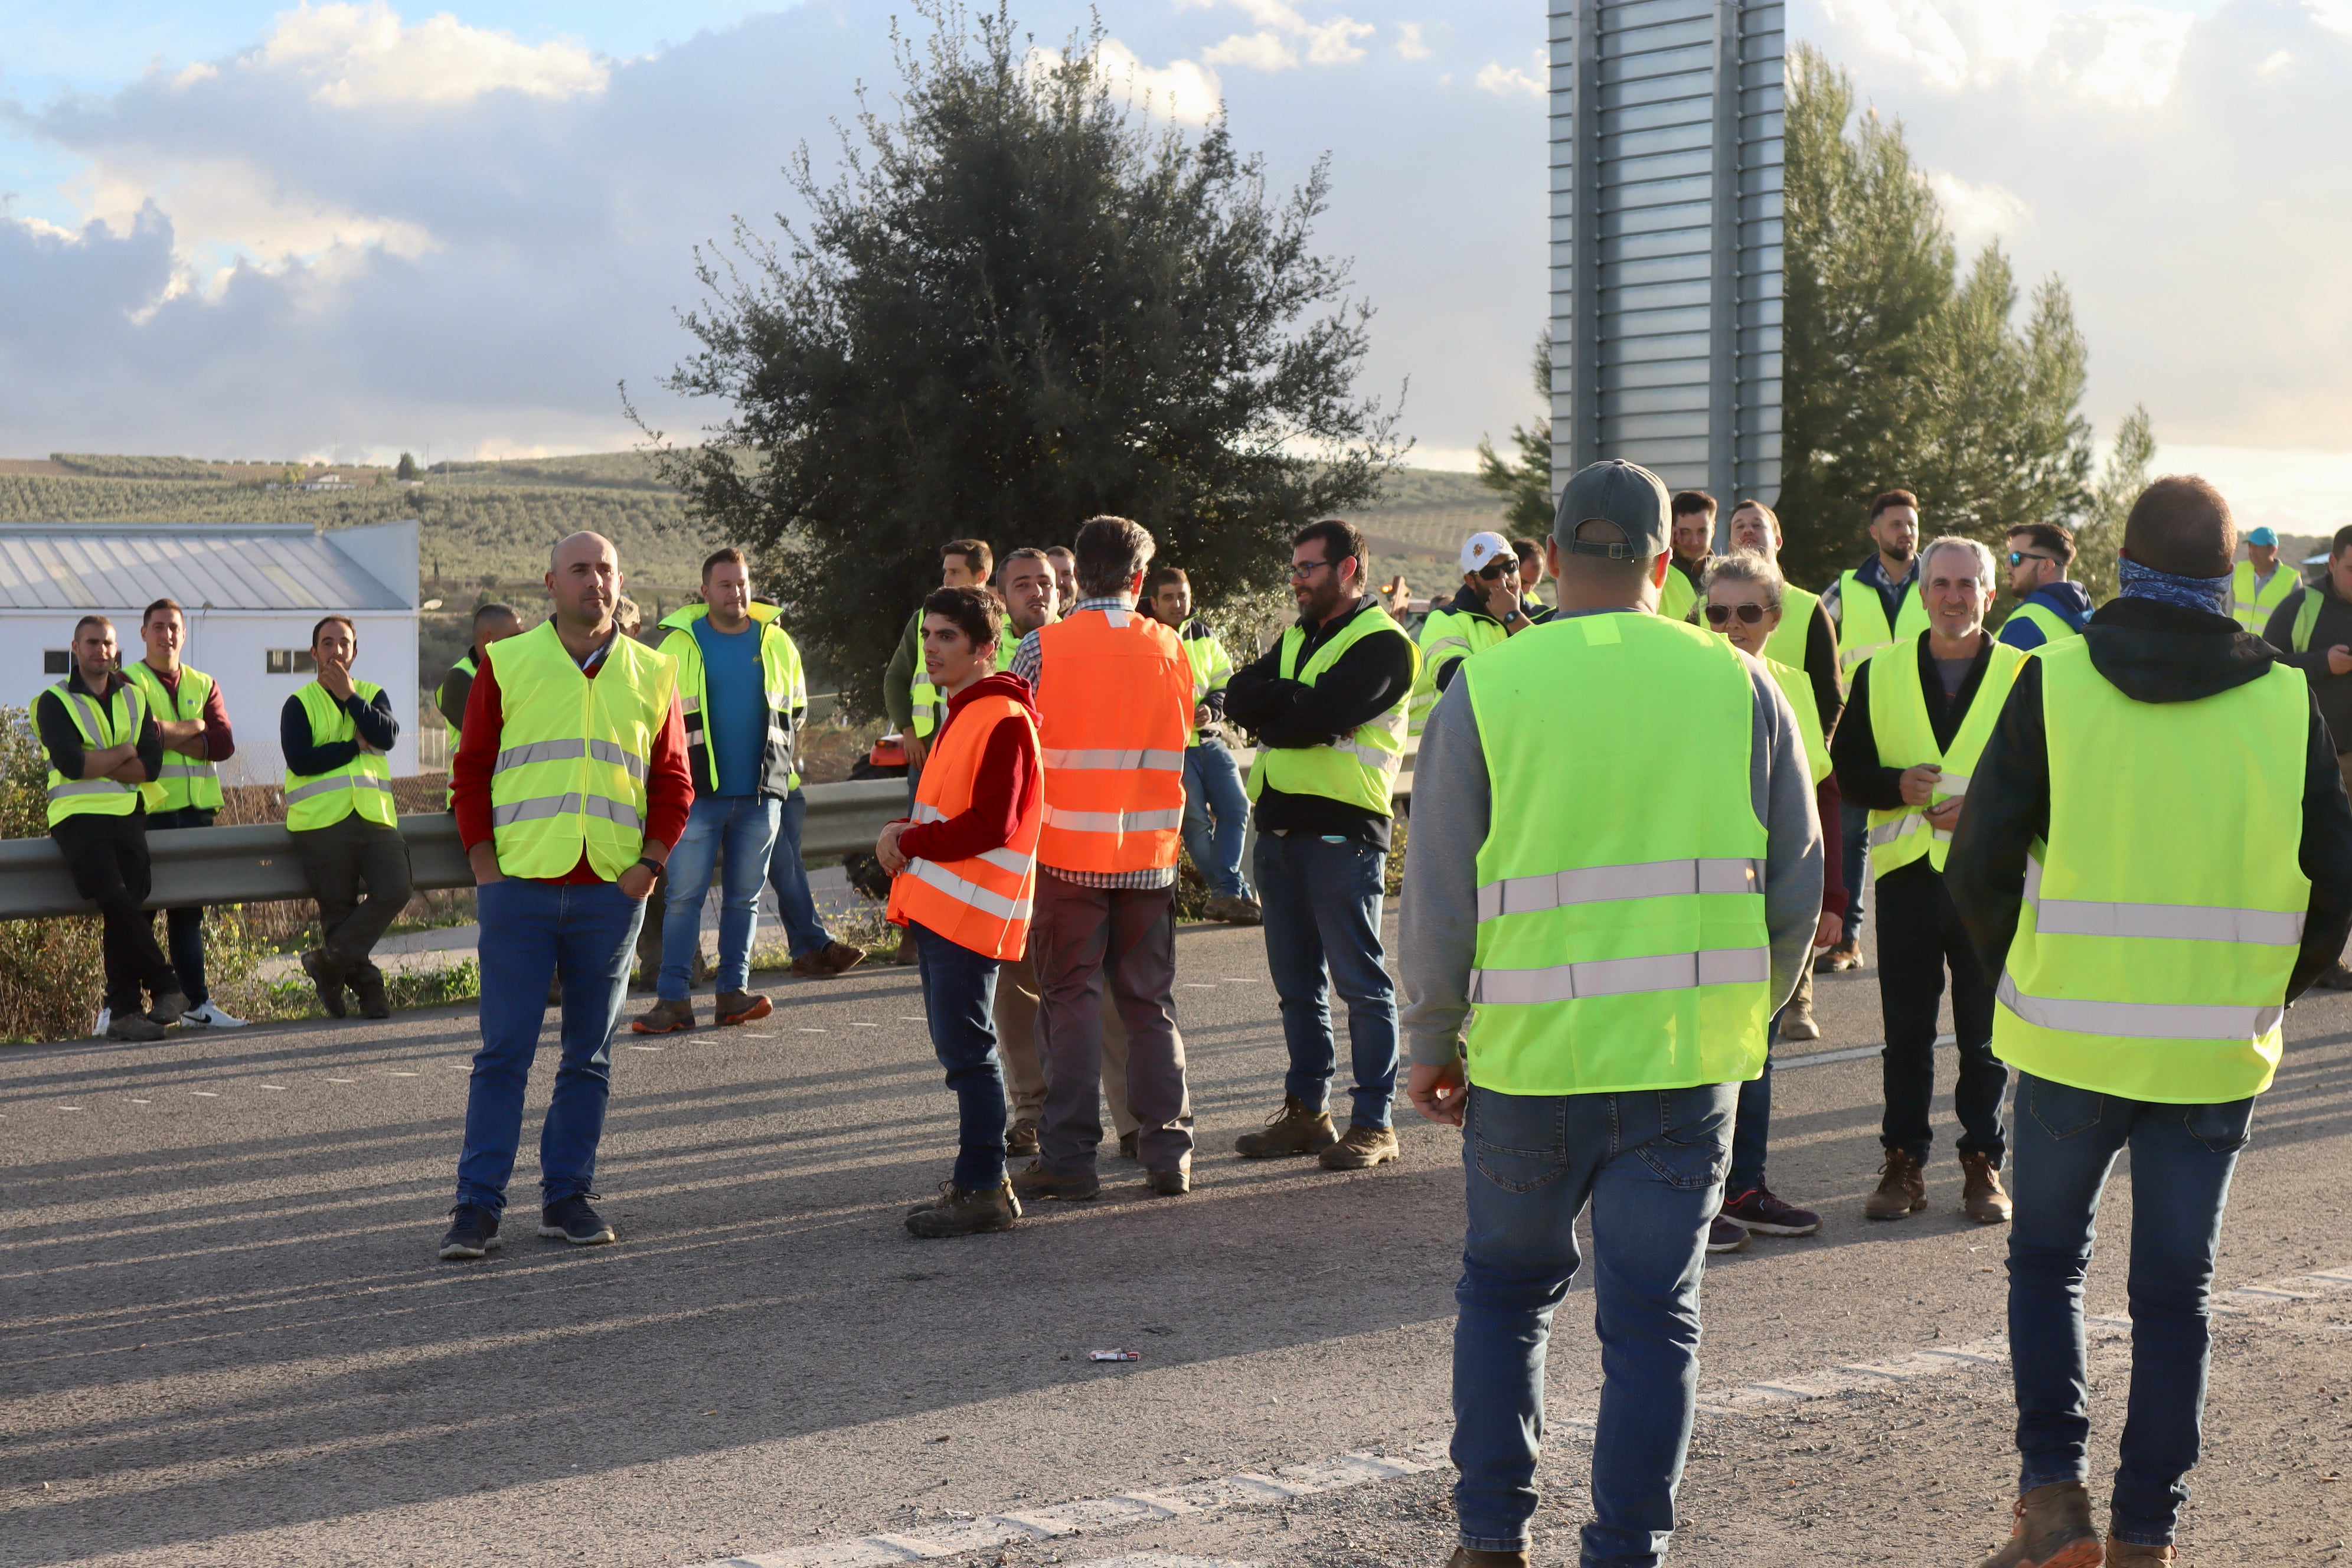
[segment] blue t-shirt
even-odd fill
[[[760,656],[762,628],[756,621],[731,634],[719,631],[706,616],[691,624],[705,665],[706,701],[703,730],[715,759],[719,796],[749,796],[758,793],[760,768],[766,743],[768,711]],[[698,792],[706,781],[695,780]]]

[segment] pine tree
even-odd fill
[[[2145,405],[2136,405],[2121,424],[2098,480],[2091,489],[2091,502],[2076,532],[2077,558],[2072,575],[2085,585],[2095,602],[2102,602],[2118,592],[2116,558],[2129,509],[2148,483],[2156,448],[2150,418]]]
[[[1552,342],[1548,326],[1539,335],[1533,349],[1531,368],[1534,387],[1548,414],[1530,426],[1514,426],[1511,434],[1518,456],[1507,464],[1497,454],[1488,437],[1483,435],[1476,447],[1479,482],[1508,498],[1504,519],[1512,536],[1542,538],[1549,532],[1554,518],[1551,426],[1548,416],[1552,394]]]

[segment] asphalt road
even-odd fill
[[[1350,1176],[1236,1160],[1230,1144],[1278,1101],[1282,1051],[1257,932],[1198,927],[1180,934],[1180,993],[1202,1148],[1191,1198],[1147,1199],[1135,1166],[1108,1161],[1101,1202],[1045,1207],[1012,1236],[919,1244],[898,1219],[947,1170],[953,1125],[908,970],[776,985],[779,1011],[758,1026],[621,1044],[600,1184],[621,1245],[575,1252],[517,1225],[487,1264],[436,1263],[476,1024],[467,1010],[171,1039],[155,1048],[88,1043],[0,1052],[0,1563],[278,1564],[855,1564],[938,1550],[957,1562],[1198,1568],[1204,1563],[1438,1564],[1451,1543],[1443,1458],[1460,1212],[1459,1135],[1405,1116],[1402,1165]],[[1880,1037],[1869,972],[1822,984],[1823,1040],[1784,1052],[1771,1180],[1829,1217],[1822,1234],[1714,1260],[1706,1281],[1702,1418],[1675,1560],[1697,1564],[1971,1562],[2000,1532],[2012,1464],[2002,1332],[2002,1234],[1962,1220],[1944,1101],[1927,1215],[1894,1226],[1860,1219],[1877,1162],[1875,1060],[1800,1061]],[[2342,1174],[2352,1119],[2352,998],[2326,995],[2290,1015],[2288,1059],[2238,1173],[2220,1273],[2225,1286],[2304,1281],[2242,1299],[2220,1332],[2208,1464],[2194,1477],[2184,1562],[2338,1562],[2352,1528],[2352,1295],[2307,1272],[2352,1266]],[[1571,1560],[1598,1363],[1586,1300],[1570,1301],[1554,1341],[1541,1561]],[[2124,1374],[2111,1345],[2094,1381],[2100,1440],[2110,1463]],[[2120,1255],[2094,1268],[2091,1310],[2123,1311]],[[2126,1236],[2129,1192],[2116,1186],[2101,1225]],[[1858,1363],[1896,1369],[1874,1382],[1823,1373]],[[1110,1347],[1144,1352],[1130,1364],[1086,1359]]]

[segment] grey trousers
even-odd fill
[[[290,832],[320,913],[323,951],[330,961],[348,974],[363,975],[377,972],[369,956],[374,943],[402,912],[412,895],[410,859],[405,841],[395,827],[373,823],[353,813],[324,827]]]
[[[1192,1146],[1182,1042],[1173,1017],[1173,888],[1130,889],[1080,887],[1042,870],[1035,886],[1030,953],[1040,986],[1040,1045],[1047,1089],[1040,1126],[1040,1161],[1047,1170],[1064,1175],[1092,1172],[1102,1134],[1099,1112],[1104,1058],[1103,1000],[1106,989],[1127,1031],[1129,1046],[1125,1101],[1137,1120],[1139,1162],[1149,1170],[1188,1169]]]
[[[1032,957],[1034,942],[1019,960],[1001,964],[992,1016],[1006,1080],[1010,1122],[1015,1125],[1037,1126],[1042,1117],[1047,1089],[1039,1047],[1040,993]],[[1127,1101],[1128,1037],[1108,989],[1101,1008],[1102,1030],[1101,1080],[1116,1130],[1121,1137],[1137,1130],[1136,1119]]]

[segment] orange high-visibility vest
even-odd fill
[[[1148,615],[1117,610],[1087,611],[1040,629],[1040,710],[1045,782],[1044,826],[1037,857],[1049,868],[1101,873],[1172,868],[1177,860],[1184,798],[1182,773],[1192,708],[1192,672],[1177,636]]]
[[[941,863],[914,858],[894,879],[886,915],[900,926],[913,921],[968,949],[1003,960],[1018,960],[1024,952],[1031,915],[1037,846],[1043,813],[1041,793],[1032,790],[1012,840],[978,857]],[[978,697],[960,710],[940,735],[920,775],[913,816],[917,824],[945,821],[971,808],[974,784],[991,736],[1000,721],[1019,724],[1034,755],[1037,748],[1036,729],[1025,706],[1011,698],[998,695]]]

